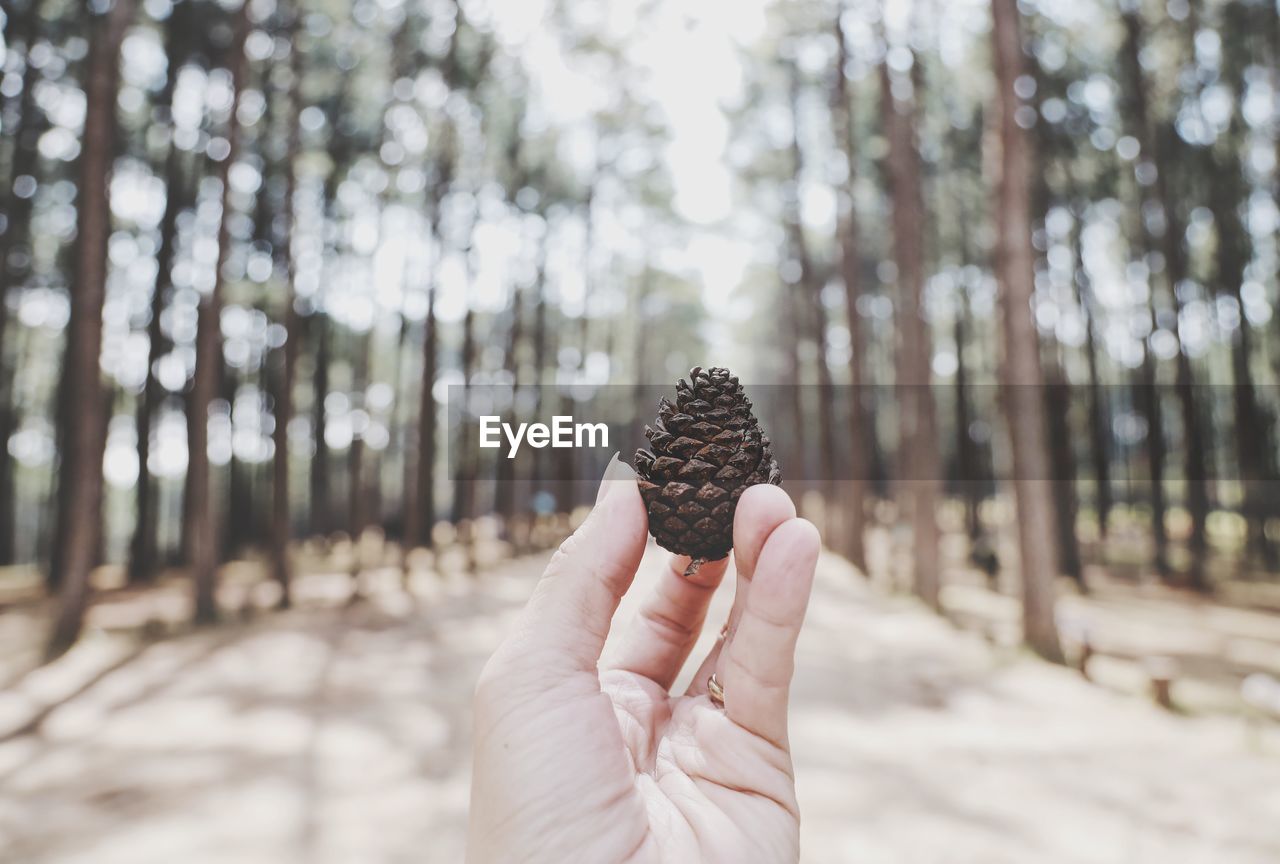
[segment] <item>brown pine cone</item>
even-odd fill
[[[653,451],[641,449],[634,456],[639,487],[648,512],[650,531],[661,547],[697,560],[717,560],[726,556],[732,547],[732,527],[737,501],[747,487],[762,483],[781,484],[781,472],[772,454],[769,439],[764,435],[737,378],[722,368],[692,369],[689,381],[679,380],[675,404],[663,397],[655,424],[644,431]]]

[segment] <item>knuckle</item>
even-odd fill
[[[758,669],[756,664],[744,662],[742,659],[731,654],[728,661],[740,678],[757,691],[770,694],[779,692],[786,693],[789,689],[793,671],[791,662],[780,662],[770,669]]]
[[[554,566],[558,560],[572,556],[580,546],[582,541],[580,536],[581,528],[568,536],[560,543],[549,567]]]
[[[649,607],[642,610],[641,614],[654,630],[671,641],[684,642],[696,635],[695,623],[680,618],[656,608]]]

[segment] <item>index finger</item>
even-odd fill
[[[648,525],[644,505],[630,470],[615,457],[605,473],[595,507],[584,522],[553,556],[528,602],[516,631],[502,646],[510,657],[544,663],[548,655],[566,668],[594,673],[620,600],[632,582],[646,546]]]

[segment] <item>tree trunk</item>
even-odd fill
[[[969,307],[967,287],[961,287],[961,306],[957,309],[953,329],[957,365],[954,384],[957,479],[965,505],[965,527],[971,546],[982,538],[980,507],[982,501],[981,480],[977,471],[979,460],[976,446],[972,436],[973,413],[969,391],[969,380],[968,364],[965,358],[968,335]]]
[[[410,323],[403,305],[399,311],[400,321],[394,356],[394,363],[391,387],[394,395],[389,414],[389,432],[388,457],[382,464],[381,472],[385,474],[390,469],[398,469],[399,477],[391,481],[391,488],[399,491],[396,498],[385,496],[381,506],[381,521],[387,535],[403,543],[407,512],[409,507],[413,462],[410,454],[413,438],[412,425],[407,408],[411,400],[404,398],[403,393],[410,371],[409,356],[414,348]],[[401,280],[407,298],[410,284],[406,273]],[[380,476],[380,484],[386,486],[386,476]]]
[[[629,410],[630,426],[629,441],[642,441],[647,419],[644,415],[645,395],[645,384],[648,374],[651,335],[646,316],[645,301],[653,289],[653,268],[647,248],[640,273],[631,292],[630,300],[632,328],[632,362],[633,376]]]
[[[806,443],[809,424],[805,422],[804,403],[802,389],[803,377],[800,353],[804,335],[802,297],[803,287],[798,281],[793,284],[784,281],[780,287],[783,293],[779,315],[787,344],[785,348],[786,377],[781,383],[781,389],[785,391],[787,405],[779,407],[786,412],[787,424],[794,432],[780,449],[787,449],[786,465],[790,466],[788,484],[797,500],[803,501],[805,491],[809,488],[809,449]]]
[[[240,130],[236,117],[246,74],[245,42],[249,28],[249,4],[245,1],[235,13],[233,39],[229,50],[232,78],[232,96],[227,131],[228,151],[218,168],[222,192],[222,203],[218,234],[218,251],[214,285],[210,293],[200,300],[196,340],[196,362],[189,418],[191,425],[188,481],[191,485],[192,563],[195,587],[195,621],[199,624],[212,623],[217,618],[216,591],[218,546],[216,518],[212,504],[213,496],[208,448],[208,410],[218,388],[218,378],[222,368],[220,321],[225,268],[232,241],[229,229],[233,205],[229,180],[230,169],[238,157]]]
[[[788,276],[782,277],[779,317],[785,333],[784,348],[785,373],[780,388],[785,396],[785,406],[780,405],[779,410],[785,413],[786,423],[794,432],[779,449],[788,469],[788,483],[798,503],[803,504],[806,492],[811,486],[809,479],[820,474],[820,469],[811,474],[810,446],[806,445],[811,424],[806,422],[803,388],[802,344],[808,337],[806,322],[807,317],[805,266],[800,260],[805,251],[799,211],[798,183],[792,181],[783,192],[784,201],[783,218],[789,254],[799,265],[800,271],[792,282]],[[794,102],[797,71],[790,68],[789,97]],[[794,129],[790,146],[796,147]]]
[[[476,324],[475,307],[468,295],[466,311],[462,323],[462,341],[460,361],[462,373],[460,418],[456,451],[452,454],[455,458],[454,489],[452,505],[452,521],[460,528],[458,538],[466,550],[468,569],[474,569],[474,526],[472,522],[476,515],[476,484],[479,454],[468,425],[472,403],[471,394],[477,365]],[[478,214],[473,213],[464,248],[468,286],[474,283],[474,249],[472,245],[472,231]]]
[[[438,365],[438,328],[434,310],[434,301],[437,288],[434,279],[428,289],[427,316],[424,327],[423,356],[424,360],[419,422],[418,480],[416,497],[418,513],[416,535],[429,547],[433,546],[432,535],[437,517],[435,502],[435,477],[437,418],[434,386]]]
[[[16,460],[7,451],[8,441],[22,425],[23,413],[16,399],[24,379],[31,374],[30,354],[31,334],[20,330],[14,333],[8,352],[12,359],[7,395],[7,410],[1,419],[4,425],[0,430],[0,441],[5,450],[0,456],[0,519],[0,544],[5,556],[0,563],[8,563],[49,560],[49,551],[53,538],[52,533],[45,525],[39,508],[32,508],[23,519],[20,531],[19,515],[28,508],[20,510],[16,474]],[[33,525],[39,530],[31,530]]]
[[[511,383],[512,406],[505,414],[505,422],[515,421],[515,398],[519,392],[517,379],[519,367],[518,357],[523,334],[523,295],[527,292],[513,285],[510,301],[511,322],[507,332],[507,339],[504,348],[503,367]],[[496,472],[495,509],[500,518],[502,533],[506,537],[515,509],[515,461],[507,458],[499,452]]]
[[[325,403],[329,390],[330,336],[330,324],[323,306],[323,289],[318,296],[315,311],[310,316],[309,327],[315,345],[312,387],[312,422],[314,441],[314,455],[310,464],[309,491],[311,501],[310,527],[312,534],[327,537],[333,526],[330,516],[329,451],[326,439],[326,415]]]
[[[992,0],[994,61],[998,91],[1000,123],[1001,161],[995,201],[997,229],[995,261],[1004,338],[1002,371],[1012,457],[1022,575],[1024,637],[1033,651],[1054,662],[1063,661],[1054,615],[1054,583],[1058,570],[1053,496],[1047,482],[1050,470],[1039,343],[1031,310],[1034,271],[1031,238],[1030,186],[1032,162],[1029,137],[1014,118],[1021,104],[1014,87],[1024,68],[1017,0]]]
[[[348,454],[348,512],[349,528],[353,541],[358,541],[368,523],[367,493],[365,478],[367,473],[364,461],[365,449],[362,434],[353,435]],[[368,384],[369,353],[373,342],[374,334],[373,330],[365,334],[351,334],[355,346],[353,364],[352,409],[363,409],[364,397]]]
[[[962,218],[956,226],[961,273],[957,279],[953,334],[956,362],[954,389],[956,450],[956,477],[965,508],[965,532],[969,542],[969,558],[976,564],[986,545],[981,515],[984,491],[990,479],[985,467],[985,448],[980,448],[974,437],[975,415],[970,381],[969,346],[972,341],[971,328],[973,317],[970,295],[971,285],[966,273],[973,261],[970,230]],[[954,159],[950,167],[952,198],[956,213],[965,213],[967,209],[959,159]],[[951,149],[958,155],[969,145],[963,140],[959,129],[953,129]],[[988,563],[986,570],[993,577],[992,565]]]
[[[16,562],[17,519],[16,471],[13,458],[8,451],[10,440],[21,423],[20,413],[14,399],[17,382],[16,372],[23,360],[17,351],[11,368],[7,368],[0,363],[0,375],[4,376],[4,383],[0,385],[0,567]]]
[[[291,605],[292,563],[289,551],[292,529],[290,486],[290,445],[288,428],[293,418],[293,394],[300,337],[298,314],[295,307],[296,285],[296,261],[293,251],[294,205],[297,182],[297,161],[300,151],[301,81],[303,72],[302,55],[298,41],[301,30],[301,13],[296,1],[289,13],[288,32],[292,47],[290,65],[290,85],[288,93],[287,140],[284,169],[284,196],[280,218],[280,242],[274,251],[283,261],[286,281],[282,315],[285,329],[285,341],[274,400],[274,455],[272,469],[273,512],[271,538],[272,575],[280,588],[279,606],[286,609]]]
[[[31,49],[40,35],[40,0],[28,0],[27,7],[21,13],[9,7],[5,40],[10,49],[17,40],[23,44],[23,63],[22,90],[3,117],[3,128],[7,134],[12,128],[8,183],[0,200],[0,566],[14,562],[17,503],[14,494],[14,461],[8,449],[9,439],[18,426],[18,414],[15,403],[16,356],[12,367],[9,362],[8,339],[8,296],[12,288],[30,269],[30,220],[34,198],[34,183],[28,194],[17,194],[13,183],[20,177],[35,178],[38,161],[38,141],[44,125],[37,123],[34,89],[40,74],[38,67],[28,61]]]
[[[438,265],[442,255],[442,239],[440,231],[440,203],[448,184],[447,179],[438,185],[431,218],[432,262],[428,275],[426,291],[427,307],[423,327],[423,361],[419,407],[416,473],[406,505],[404,549],[409,550],[421,544],[432,546],[432,533],[436,520],[435,497],[435,473],[437,424],[436,405],[433,391],[438,367],[438,337],[434,306],[437,284]]]
[[[1234,412],[1238,471],[1243,494],[1242,508],[1248,524],[1247,553],[1270,571],[1277,567],[1277,553],[1265,530],[1271,508],[1267,493],[1273,485],[1274,473],[1266,420],[1259,406],[1252,368],[1252,332],[1243,304],[1242,287],[1253,254],[1252,237],[1242,221],[1240,211],[1250,194],[1240,155],[1246,149],[1250,131],[1242,115],[1241,102],[1244,96],[1244,75],[1250,59],[1239,51],[1225,52],[1220,81],[1231,91],[1233,110],[1228,129],[1219,142],[1212,164],[1208,205],[1213,215],[1217,233],[1213,286],[1216,293],[1233,299],[1239,311],[1239,323],[1231,338]],[[1221,29],[1225,45],[1239,44],[1252,24],[1246,4],[1229,4],[1224,8]]]
[[[539,277],[536,287],[533,338],[533,362],[535,387],[532,416],[539,417],[544,404],[544,386],[547,376],[547,366],[556,355],[548,325],[548,303],[545,270],[546,253],[549,243],[550,226],[548,225],[542,241],[543,247],[540,260],[544,266],[539,269]],[[540,495],[547,480],[544,450],[538,449],[532,453],[531,501],[536,507],[540,505]],[[542,213],[544,220],[547,213]]]
[[[473,517],[474,478],[471,464],[475,454],[471,444],[472,431],[469,427],[468,413],[470,406],[469,397],[472,378],[475,370],[474,310],[469,302],[462,324],[461,372],[463,377],[459,395],[460,407],[454,470],[454,489],[452,507],[452,521],[456,524]]]
[[[1113,496],[1110,471],[1111,463],[1110,443],[1111,433],[1110,414],[1101,379],[1097,342],[1097,308],[1087,273],[1084,268],[1081,235],[1082,214],[1079,208],[1073,208],[1073,224],[1071,234],[1073,257],[1073,285],[1076,302],[1081,308],[1085,322],[1085,350],[1089,382],[1089,424],[1090,454],[1095,486],[1095,506],[1101,540],[1105,541]]]
[[[931,609],[940,610],[939,532],[936,511],[941,475],[935,406],[931,386],[932,346],[924,308],[924,214],[920,160],[915,131],[915,113],[920,97],[917,89],[911,104],[902,104],[894,95],[889,67],[882,62],[879,69],[884,129],[889,146],[886,158],[892,206],[893,255],[898,268],[898,381],[901,487],[903,498],[911,517],[915,592]]]
[[[577,321],[577,336],[576,340],[577,362],[571,371],[576,378],[585,370],[591,343],[590,305],[595,295],[595,269],[593,259],[597,243],[595,233],[595,205],[602,174],[598,153],[600,145],[598,132],[594,141],[594,163],[582,205],[584,233],[582,267],[583,279],[583,293],[581,313]],[[556,480],[563,493],[557,496],[558,511],[569,514],[584,498],[577,482],[581,476],[578,451],[574,448],[552,450],[551,460],[556,467]],[[569,416],[573,415],[573,401],[567,392],[560,395],[558,414]]]
[[[1052,360],[1047,371],[1047,381],[1045,391],[1046,415],[1048,423],[1053,485],[1057,523],[1057,533],[1061,572],[1075,580],[1082,591],[1087,590],[1084,578],[1076,527],[1078,511],[1078,499],[1070,417],[1071,385],[1060,363]]]
[[[59,604],[49,645],[50,655],[61,653],[75,641],[80,632],[90,589],[89,578],[97,553],[102,528],[101,513],[107,401],[100,379],[99,360],[102,338],[102,317],[107,275],[107,247],[110,230],[109,186],[116,126],[115,110],[120,44],[134,12],[132,0],[117,0],[108,13],[92,16],[85,87],[87,106],[79,178],[75,277],[71,287],[71,308],[62,386],[67,405],[75,407],[75,421],[69,423],[58,476],[66,506],[57,526],[58,547],[64,550],[60,560],[63,570],[54,577],[59,587]]]
[[[1071,431],[1071,384],[1061,358],[1061,348],[1054,334],[1042,342],[1045,384],[1043,395],[1047,425],[1051,476],[1047,478],[1051,483],[1056,521],[1059,572],[1073,578],[1082,593],[1086,591],[1077,534],[1078,496],[1076,468]],[[1034,173],[1031,197],[1033,233],[1038,229],[1048,236],[1048,216],[1055,203],[1055,193],[1049,179],[1049,171],[1054,162],[1054,138],[1047,132],[1048,124],[1038,122],[1036,138],[1032,138]],[[1046,77],[1038,62],[1031,56],[1024,59],[1029,67],[1038,92],[1044,92]],[[1047,253],[1040,260],[1048,270]],[[1033,255],[1033,272],[1036,265]]]
[[[15,188],[15,180],[22,177],[35,180],[40,152],[37,145],[48,123],[37,123],[36,84],[41,75],[40,70],[31,61],[31,50],[40,36],[40,16],[41,0],[28,0],[27,7],[20,12],[11,5],[6,11],[5,44],[11,52],[19,41],[22,46],[22,90],[4,119],[4,130],[11,142],[9,169],[0,203],[3,207],[0,234],[0,301],[9,296],[9,291],[31,268],[31,253],[28,243],[31,232],[31,211],[35,201],[36,183],[23,183],[27,188]],[[9,312],[4,303],[0,303],[0,338]]]
[[[10,7],[6,11],[5,43],[11,52],[15,41],[23,44],[23,69],[21,94],[14,100],[16,113],[6,112],[3,128],[6,134],[13,128],[8,182],[0,199],[0,284],[0,348],[4,343],[8,312],[6,301],[10,290],[30,270],[30,219],[34,203],[35,183],[29,183],[27,189],[14,189],[16,179],[24,177],[34,181],[38,165],[38,140],[48,124],[38,122],[34,91],[41,74],[39,68],[29,61],[31,50],[40,36],[41,0],[28,0],[26,9],[20,13]]]
[[[1251,366],[1252,348],[1250,326],[1245,315],[1241,289],[1245,266],[1251,255],[1247,236],[1237,211],[1241,198],[1225,192],[1213,192],[1211,196],[1211,206],[1219,233],[1215,278],[1217,290],[1235,301],[1240,312],[1240,320],[1231,341],[1232,387],[1239,478],[1243,488],[1243,512],[1248,522],[1247,545],[1249,553],[1269,569],[1274,569],[1275,551],[1265,531],[1268,513],[1265,489],[1271,476],[1264,423],[1259,409]],[[1214,187],[1236,185],[1226,178],[1240,167],[1236,159],[1228,155],[1221,160],[1226,163],[1216,174],[1222,181]]]
[[[468,571],[474,572],[476,568],[475,546],[476,532],[474,521],[477,515],[476,498],[480,454],[469,425],[469,417],[472,405],[472,388],[477,366],[476,327],[474,305],[468,296],[467,307],[463,322],[461,361],[462,382],[461,389],[461,414],[458,426],[453,507],[453,520],[458,529],[458,539],[465,551],[465,560]],[[473,250],[470,230],[467,237],[466,253],[468,285],[474,284]],[[573,451],[565,451],[571,459]]]
[[[1175,134],[1161,135],[1151,115],[1147,79],[1140,61],[1143,23],[1138,8],[1130,8],[1123,15],[1125,30],[1123,56],[1130,94],[1133,132],[1140,145],[1140,151],[1155,169],[1155,182],[1150,188],[1154,203],[1163,215],[1164,227],[1159,237],[1152,237],[1144,219],[1142,228],[1151,246],[1159,242],[1165,265],[1168,299],[1177,321],[1181,320],[1184,305],[1178,291],[1188,276],[1188,260],[1184,242],[1185,232],[1183,218],[1171,189],[1173,167],[1178,160],[1178,139]],[[1207,477],[1203,428],[1195,398],[1194,378],[1190,358],[1183,344],[1176,324],[1171,331],[1178,341],[1175,388],[1181,410],[1186,494],[1185,502],[1191,519],[1189,542],[1191,561],[1188,582],[1200,590],[1208,589],[1205,562],[1207,547],[1206,527],[1208,511]]]
[[[151,438],[155,413],[163,402],[164,394],[155,373],[158,362],[170,347],[163,335],[161,321],[172,287],[171,270],[176,249],[178,217],[187,202],[183,183],[181,150],[170,142],[165,161],[166,203],[159,230],[159,246],[156,258],[157,270],[154,283],[147,332],[149,345],[147,370],[143,392],[137,402],[136,427],[139,472],[136,494],[136,519],[130,557],[129,578],[134,583],[149,582],[154,578],[157,564],[158,509],[155,501],[157,486],[148,469]],[[183,4],[174,7],[166,24],[168,68],[165,86],[156,100],[156,106],[162,119],[172,127],[172,99],[178,73],[185,58],[184,33],[181,28]]]
[[[1149,343],[1144,342],[1142,363],[1137,372],[1135,402],[1146,424],[1146,450],[1153,539],[1153,567],[1162,580],[1167,580],[1171,574],[1168,556],[1168,534],[1165,519],[1167,507],[1164,489],[1164,468],[1166,457],[1166,448],[1162,406],[1158,386],[1155,362]],[[1147,312],[1154,330],[1156,317],[1154,309],[1149,307]]]
[[[848,446],[848,479],[847,535],[841,547],[849,559],[865,575],[867,568],[865,548],[866,506],[869,495],[869,434],[871,426],[863,391],[865,383],[864,360],[865,348],[858,302],[861,296],[859,226],[855,195],[857,172],[857,140],[851,94],[845,69],[849,61],[847,40],[842,21],[843,3],[838,7],[835,23],[837,57],[831,97],[833,126],[836,134],[836,144],[845,161],[847,177],[839,194],[838,230],[840,251],[840,274],[845,290],[846,322],[850,339],[849,375],[850,382]]]
[[[837,521],[834,517],[836,464],[835,419],[833,411],[834,391],[830,368],[827,361],[826,317],[822,302],[822,285],[817,277],[801,217],[799,205],[804,164],[803,148],[800,139],[799,97],[801,84],[799,71],[792,66],[790,88],[792,177],[787,222],[791,251],[799,265],[799,281],[793,294],[801,335],[814,345],[817,392],[818,447],[814,488],[824,497],[824,534],[832,544],[841,532]],[[799,379],[792,384],[799,387]]]
[[[221,527],[219,560],[233,560],[243,547],[254,524],[253,505],[248,474],[250,466],[244,464],[232,446],[226,468],[227,490]],[[236,413],[234,409],[241,384],[241,372],[223,361],[218,379],[221,398],[231,409],[228,418],[230,426],[229,430],[233,444],[236,439]],[[218,352],[221,360],[221,336],[218,332]]]
[[[293,254],[286,248],[290,245],[289,234],[285,233],[284,250],[288,286],[284,300],[283,314],[286,337],[281,365],[278,370],[274,398],[274,411],[272,481],[273,500],[270,550],[272,574],[281,591],[279,608],[288,608],[291,604],[292,565],[289,548],[293,532],[290,490],[290,445],[288,428],[293,418],[293,389],[295,381],[297,356],[300,337],[297,313],[293,305],[296,268]],[[290,179],[287,184],[284,224],[286,231],[292,227],[293,168],[291,159],[287,170]]]
[[[330,370],[333,329],[326,308],[327,291],[322,279],[309,323],[314,349],[312,420],[314,444],[314,455],[310,465],[309,492],[311,501],[310,528],[312,533],[326,538],[336,528],[330,479],[331,455],[327,440],[327,414],[325,402],[330,390]],[[336,197],[348,148],[345,139],[333,143],[333,164],[323,186],[323,218],[325,226],[332,226],[335,221]],[[347,102],[347,93],[344,88],[329,111],[332,118],[339,117]],[[324,245],[326,257],[336,258],[339,252],[330,249],[327,240]]]

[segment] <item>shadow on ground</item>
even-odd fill
[[[352,604],[331,588],[348,583],[341,574],[321,574],[300,609],[145,643],[99,632],[57,664],[12,675],[0,706],[0,859],[27,862],[442,862],[462,860],[469,777],[470,696],[478,670],[510,624],[542,567],[542,557],[513,560],[480,575],[418,580],[408,594],[391,575],[369,579],[365,598]],[[1273,862],[1280,859],[1280,750],[1271,739],[1250,738],[1236,719],[1178,717],[962,631],[902,598],[879,595],[837,558],[824,558],[799,653],[792,726],[807,862],[983,862]],[[639,579],[641,591],[661,567],[661,553],[651,547]],[[730,601],[727,588],[717,595],[710,621],[722,620]],[[633,614],[635,591],[618,615]]]

